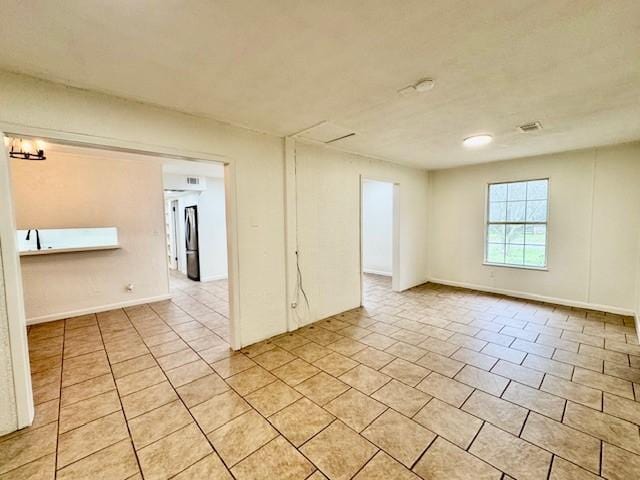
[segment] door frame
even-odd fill
[[[364,183],[367,181],[374,181],[392,184],[393,188],[392,201],[392,291],[397,292],[401,291],[400,284],[401,286],[400,277],[401,273],[400,262],[400,183],[390,178],[361,174],[359,184],[359,246],[360,252],[359,261],[360,283],[360,305],[362,306],[364,302],[364,288],[363,284],[364,280],[363,263],[363,231]]]
[[[142,144],[137,142],[52,129],[26,126],[0,122],[0,135],[10,137],[35,138],[52,143],[159,157],[168,157],[199,162],[215,162],[224,164],[225,208],[227,235],[230,345],[232,349],[239,350],[242,345],[240,322],[239,262],[238,249],[236,163],[230,156],[211,153],[191,151],[164,146]],[[6,147],[0,151],[0,242],[4,275],[6,302],[16,403],[18,430],[33,424],[34,410],[26,330],[26,320],[20,263],[16,235],[15,211],[13,203],[9,157]],[[169,272],[167,264],[167,286]]]
[[[8,324],[8,333],[16,409],[17,430],[31,425],[35,414],[31,380],[30,366],[24,305],[24,296],[16,233],[15,214],[12,201],[13,195],[10,174],[10,165],[7,149],[3,147],[0,152],[0,243],[2,254],[2,265],[4,278],[6,311]]]
[[[172,252],[171,250],[172,258],[172,262],[170,262],[174,264],[174,270],[179,271],[179,252],[178,243],[179,221],[178,219],[179,201],[177,198],[171,198],[170,201],[171,230],[170,234],[172,243]]]

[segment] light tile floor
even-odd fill
[[[430,284],[402,293],[391,292],[388,279],[368,275],[365,284],[366,308],[353,310],[233,353],[229,349],[225,282],[199,284],[174,278],[175,300],[38,325],[29,329],[31,363],[37,417],[31,428],[0,438],[0,479],[241,479],[548,479],[640,479],[640,349],[631,318],[517,300]]]

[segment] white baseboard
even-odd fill
[[[207,277],[201,277],[200,280],[202,282],[207,282],[211,281],[224,280],[228,279],[228,275],[226,274],[222,274],[218,275],[215,275]]]
[[[635,328],[639,343],[640,341],[640,311],[637,311],[634,318],[635,320]]]
[[[368,269],[363,269],[363,273],[373,274],[378,275],[391,277],[392,275],[392,273],[391,272],[383,271]]]
[[[524,299],[572,307],[581,308],[629,316],[634,316],[635,312],[633,310],[607,305],[595,304],[591,303],[541,295],[531,293],[491,287],[463,282],[452,281],[436,278],[430,278],[429,282],[479,291],[500,294],[507,296]],[[638,320],[636,320],[636,327],[638,324]]]
[[[116,309],[128,307],[172,299],[171,293],[157,296],[144,298],[111,304],[96,306],[64,312],[55,313],[37,317],[28,318],[26,321],[26,325],[32,325],[63,319],[94,313],[98,313]]]

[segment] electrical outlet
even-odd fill
[[[134,290],[134,286],[133,283],[130,283],[126,285],[126,289],[127,291],[132,292]]]

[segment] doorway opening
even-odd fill
[[[229,319],[228,257],[226,206],[224,172],[223,165],[210,164],[180,160],[167,160],[163,166],[163,182],[165,210],[166,246],[169,271],[169,280],[172,302],[204,321],[211,330],[230,344]]]
[[[219,162],[212,156],[203,160],[187,157],[177,160],[172,152],[158,153],[136,150],[134,146],[108,146],[96,138],[89,144],[86,138],[63,135],[40,142],[27,134],[5,133],[5,150],[0,152],[0,241],[8,322],[11,362],[13,369],[18,429],[30,425],[33,419],[34,403],[31,375],[43,369],[59,368],[67,358],[105,351],[112,364],[145,355],[176,335],[186,342],[198,342],[198,353],[208,347],[206,359],[223,358],[242,346],[238,326],[237,253],[236,244],[234,170],[232,164]],[[196,165],[216,166],[221,187],[224,224],[222,248],[227,249],[226,236],[229,232],[229,265],[225,267],[223,284],[216,297],[180,296],[174,303],[170,289],[170,267],[164,203],[163,166],[175,161]],[[12,158],[8,147],[15,138],[22,139],[21,149],[33,144],[44,151],[43,158]],[[208,224],[204,211],[198,211],[201,223]],[[176,236],[172,243],[179,246]]]
[[[398,280],[397,263],[398,230],[397,225],[397,201],[399,185],[392,182],[366,178],[361,178],[361,276],[362,306],[374,304],[382,295],[397,289]]]

